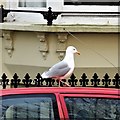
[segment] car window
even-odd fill
[[[56,102],[55,96],[53,95],[18,95],[14,96],[10,96],[4,97],[2,98],[2,102],[1,106],[2,110],[1,118],[0,120],[23,120],[21,119],[28,120],[38,120],[42,119],[57,120],[59,119],[57,103]]]
[[[70,120],[120,120],[120,100],[110,99],[105,99],[89,98],[74,98],[66,97],[65,100],[69,116]]]

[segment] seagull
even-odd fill
[[[59,85],[60,87],[60,82],[64,83],[63,82],[62,80],[67,78],[67,77],[71,76],[74,70],[75,65],[74,64],[74,55],[76,52],[79,56],[80,55],[80,51],[79,53],[76,48],[72,46],[68,46],[66,50],[66,53],[64,59],[61,61],[52,66],[48,71],[42,72],[44,73],[40,76],[44,79],[45,78],[51,78],[59,80]],[[66,82],[65,84],[68,86],[69,86]]]

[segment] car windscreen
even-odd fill
[[[120,100],[116,99],[109,99],[93,98],[88,98],[72,97],[65,97],[65,102],[67,107],[68,113],[70,120],[120,120]]]
[[[55,96],[52,94],[34,94],[32,95],[16,95],[6,96],[2,97],[2,104],[0,106],[1,111],[0,113],[1,115],[0,120],[39,120],[43,119],[54,120],[59,120],[58,108]]]

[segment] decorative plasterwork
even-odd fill
[[[46,60],[48,49],[48,44],[45,33],[37,32],[37,38],[38,38],[40,43],[39,46],[39,50],[41,53],[44,59],[45,60]]]
[[[13,50],[14,50],[13,37],[13,31],[3,31],[3,35],[5,42],[5,49],[6,49],[9,56],[12,57]]]
[[[57,50],[56,51],[58,54],[59,59],[62,60],[65,54],[66,47],[66,43],[68,36],[68,34],[66,33],[58,33],[57,35],[58,39],[57,46]]]

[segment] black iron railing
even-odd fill
[[[77,11],[79,12],[67,11],[52,11],[52,8],[50,7],[49,6],[48,11],[40,11],[26,10],[20,10],[6,9],[3,8],[3,5],[1,5],[0,10],[0,23],[3,23],[4,22],[4,18],[8,16],[6,15],[10,12],[25,12],[34,13],[38,13],[42,14],[45,20],[47,20],[47,25],[52,25],[53,20],[56,20],[58,16],[59,15],[63,13],[76,13],[82,15],[90,15],[91,17],[91,14],[98,15],[96,14],[100,15],[104,15],[105,14],[107,16],[114,16],[112,17],[117,16],[117,18],[120,14],[119,10],[118,12],[81,12]],[[118,3],[117,1],[117,5],[120,5],[119,1]]]
[[[48,20],[47,21],[47,25],[52,25],[52,21],[56,19],[57,19],[57,16],[62,13],[60,12],[52,12],[51,8],[52,9],[50,6],[48,9],[48,11],[40,11],[26,10],[17,10],[9,9],[5,9],[4,10],[3,5],[1,5],[0,10],[0,23],[3,23],[4,22],[4,18],[8,16],[6,15],[10,12],[23,12],[36,13],[41,13],[43,15],[44,19]]]
[[[115,88],[119,88],[120,86],[120,76],[117,72],[113,77],[113,79],[110,79],[110,76],[106,73],[101,80],[98,75],[96,74],[98,73],[94,73],[94,76],[93,74],[92,79],[88,79],[86,74],[84,73],[83,73],[80,78],[81,79],[77,79],[75,75],[73,73],[71,76],[67,81],[66,79],[62,80],[60,87],[61,86],[65,87],[64,86],[66,85],[62,82],[66,82],[70,85],[68,86],[75,87],[103,87],[107,88],[110,87]],[[23,79],[20,79],[17,73],[14,74],[12,79],[8,79],[7,75],[4,73],[3,72],[1,83],[4,90],[5,88],[6,90],[7,86],[11,86],[12,88],[25,87],[53,87],[58,86],[58,80],[50,79],[52,78],[44,79],[42,78],[39,72],[38,74],[37,74],[35,79],[31,79],[30,75],[27,72]]]

